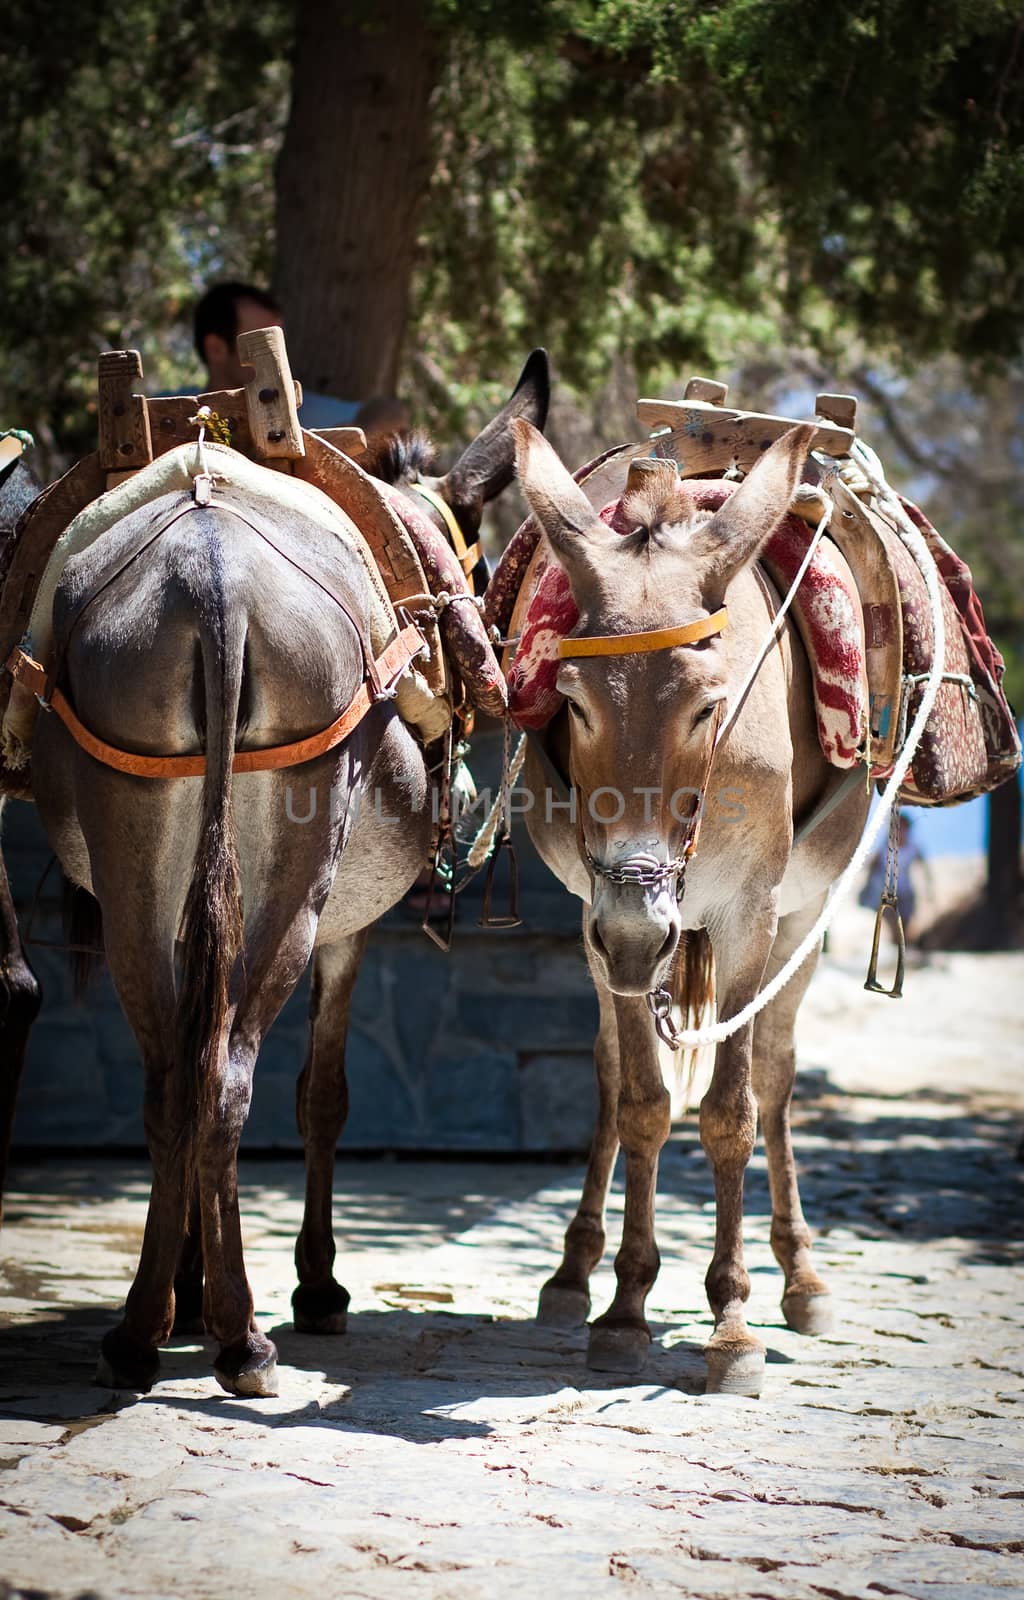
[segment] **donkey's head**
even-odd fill
[[[543,430],[550,400],[550,376],[547,352],[540,347],[532,351],[507,402],[460,455],[447,474],[437,475],[435,450],[424,432],[415,431],[382,437],[360,463],[365,470],[402,489],[420,485],[442,500],[456,519],[467,542],[472,543],[478,531],[485,505],[511,483],[515,470],[515,448],[509,424],[522,418]],[[447,517],[431,513],[441,532],[446,531]]]
[[[609,987],[622,994],[643,994],[663,983],[679,944],[681,920],[674,863],[681,859],[707,780],[716,730],[726,709],[727,692],[759,640],[744,655],[735,651],[722,611],[730,583],[757,555],[788,509],[814,429],[796,427],[774,444],[716,514],[694,513],[671,462],[635,463],[616,525],[629,531],[616,532],[601,520],[548,443],[527,423],[515,422],[519,472],[530,504],[568,576],[580,617],[573,639],[597,642],[597,654],[567,654],[556,681],[569,706],[571,776],[576,792],[578,838],[593,877],[587,934]]]

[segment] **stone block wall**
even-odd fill
[[[438,1151],[493,1153],[582,1152],[588,1145],[596,1103],[591,1055],[598,1008],[582,953],[578,907],[539,862],[523,830],[517,830],[525,926],[515,931],[484,931],[477,926],[482,900],[479,880],[461,896],[454,948],[448,957],[435,948],[401,907],[375,929],[356,991],[347,1057],[352,1109],[341,1146],[355,1150]],[[28,954],[44,988],[43,1007],[31,1040],[14,1136],[18,1147],[138,1148],[142,1145],[142,1076],[135,1044],[105,970],[80,1002],[73,998],[68,960],[63,950],[33,941]],[[305,1057],[308,980],[304,979],[267,1037],[257,1066],[254,1100],[243,1143],[250,1149],[299,1148],[294,1112],[295,1083]],[[33,940],[61,941],[61,881],[56,866],[41,884],[50,853],[33,807],[11,801],[5,810],[3,848],[23,928]]]

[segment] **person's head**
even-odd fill
[[[197,304],[194,315],[194,338],[196,350],[209,375],[209,387],[214,390],[242,387],[245,380],[236,347],[238,334],[269,326],[283,326],[281,308],[270,293],[255,286],[239,282],[226,282],[209,288]]]

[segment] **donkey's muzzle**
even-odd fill
[[[624,995],[645,995],[663,981],[675,956],[679,944],[681,919],[674,892],[667,887],[652,895],[627,884],[600,884],[588,917],[589,941],[602,978],[613,992]]]

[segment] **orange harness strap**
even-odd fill
[[[25,652],[16,647],[5,666],[12,676],[38,697],[44,708],[55,711],[80,747],[100,763],[124,773],[145,778],[160,779],[204,776],[206,769],[206,755],[147,756],[119,749],[94,736],[80,721],[64,694],[56,687],[48,696],[49,684],[45,668]],[[336,747],[357,728],[377,698],[365,679],[342,714],[321,732],[288,744],[249,751],[236,751],[232,763],[233,773],[275,770],[304,763]],[[422,636],[414,625],[407,625],[374,662],[385,697],[423,647]]]
[[[585,656],[603,656],[655,651],[689,644],[722,632],[727,622],[727,608],[723,607],[709,616],[676,628],[609,636],[571,636],[559,641],[559,654],[562,659]]]

